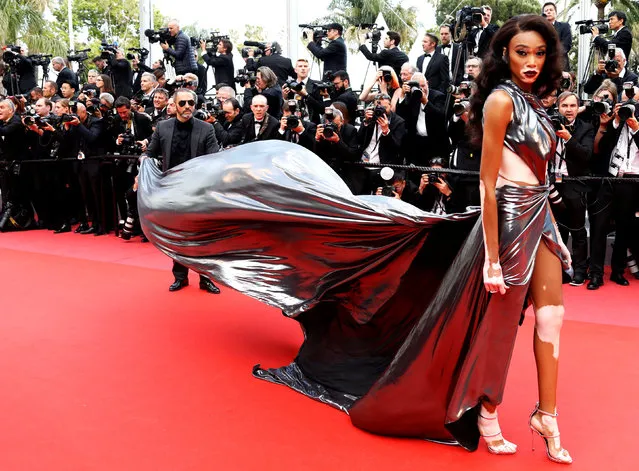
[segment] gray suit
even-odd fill
[[[167,120],[159,122],[153,134],[147,150],[143,155],[150,157],[157,158],[161,156],[163,159],[163,170],[165,171],[170,168],[172,140],[174,131],[176,118],[172,118]],[[203,121],[197,119],[193,119],[193,129],[191,135],[191,154],[186,160],[200,156],[215,153],[219,151],[219,146],[216,138],[214,129],[212,125]]]

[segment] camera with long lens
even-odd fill
[[[165,43],[169,43],[174,42],[174,38],[171,35],[168,28],[161,28],[156,31],[152,29],[145,29],[144,34],[148,39],[151,44],[160,42]]]
[[[373,109],[373,119],[376,120],[381,117],[386,115],[386,109],[384,106],[377,104]]]
[[[87,49],[79,50],[68,50],[67,60],[71,62],[82,62],[86,60],[88,60],[88,53],[90,50],[88,47]]]
[[[267,47],[267,44],[263,42],[253,41],[245,41],[244,46],[241,51],[242,57],[247,59],[249,56],[249,50],[253,50],[255,58],[264,54]]]
[[[376,24],[372,24],[362,23],[356,26],[362,29],[368,29],[369,31],[365,33],[364,38],[371,41],[373,45],[378,44],[381,38],[382,32],[385,28],[383,26],[379,26]]]
[[[35,110],[32,106],[27,106],[24,113],[23,114],[23,121],[26,127],[33,125],[34,123],[35,125],[35,118],[38,116]]]
[[[576,21],[574,25],[579,25],[579,34],[587,34],[591,33],[591,28],[596,26],[601,34],[606,34],[609,30],[609,26],[605,20],[590,20],[586,20]]]
[[[612,112],[613,106],[613,101],[609,99],[605,100],[598,102],[594,102],[594,101],[590,103],[590,107],[595,115],[599,116],[604,114],[608,115]]]
[[[604,67],[606,72],[615,72],[619,66],[619,61],[615,60],[616,52],[616,46],[613,44],[609,44],[607,52],[608,54],[608,59],[605,63]]]
[[[326,38],[328,30],[325,26],[320,25],[300,24],[298,26],[307,30],[312,30],[312,41],[316,43],[321,43],[322,39]],[[304,40],[308,40],[308,35],[307,31],[303,31],[302,35]]]
[[[287,122],[286,130],[292,130],[296,129],[299,125],[300,121],[299,117],[295,115],[298,105],[296,100],[287,100],[288,111],[292,114],[286,117],[286,124]]]
[[[624,82],[622,86],[623,86],[623,92],[627,99],[630,100],[634,99],[635,93],[633,82]]]
[[[234,78],[234,82],[238,84],[243,87],[248,83],[252,86],[254,86],[256,79],[256,75],[254,71],[250,71],[245,68],[241,69],[238,69],[237,74]]]
[[[288,80],[287,80],[285,84],[289,89],[294,91],[298,93],[304,88],[304,86],[303,82],[297,82],[296,80],[290,79]]]
[[[149,54],[149,50],[145,48],[128,48],[127,51],[132,51],[138,53],[140,62],[145,62]],[[133,60],[135,56],[131,53],[127,53],[125,57],[129,60]]]
[[[333,136],[338,130],[337,125],[333,122],[335,117],[332,107],[326,107],[324,115],[324,124],[323,133],[324,137],[329,138]]]
[[[28,56],[28,57],[32,62],[33,66],[41,66],[46,68],[50,64],[50,60],[52,56],[51,54],[33,54]]]
[[[11,45],[7,45],[3,47],[3,51],[2,58],[4,62],[10,65],[16,65],[19,61],[19,56],[21,50],[19,46]]]
[[[636,102],[632,99],[625,102],[618,110],[617,114],[621,123],[625,123],[629,119],[634,116],[636,108]]]
[[[562,78],[560,82],[560,89],[563,91],[570,90],[572,87],[572,81],[570,78],[566,77],[564,78]]]
[[[208,37],[199,39],[191,38],[192,42],[192,47],[198,48],[200,44],[200,41],[204,41],[206,51],[210,54],[214,54],[217,52],[217,48],[220,41],[229,39],[228,35],[220,35],[218,31],[212,31]]]
[[[457,95],[461,95],[467,99],[470,97],[472,90],[472,81],[462,81],[458,87],[452,84],[448,86],[447,90],[449,94]]]
[[[122,154],[127,155],[140,155],[142,152],[142,146],[136,142],[135,137],[132,133],[130,129],[128,129],[121,134],[122,140]]]
[[[464,100],[460,100],[460,101],[453,104],[453,112],[457,117],[461,116],[469,109],[470,105],[470,101],[466,99]]]
[[[110,44],[105,41],[102,41],[100,46],[100,50],[101,52],[100,57],[105,60],[110,60],[112,56],[116,54],[117,52],[118,45],[116,44]]]
[[[549,112],[549,117],[552,123],[555,130],[558,131],[562,129],[562,126],[567,126],[568,122],[568,121],[565,116],[562,115],[557,111],[556,110],[550,113]]]

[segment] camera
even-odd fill
[[[560,88],[562,91],[569,90],[571,89],[572,85],[572,81],[570,78],[566,77],[567,78],[562,78],[560,84]]]
[[[245,41],[244,46],[241,50],[241,54],[243,58],[249,58],[249,51],[253,49],[255,57],[258,57],[264,54],[267,47],[266,43],[254,41]]]
[[[604,100],[600,102],[592,102],[590,105],[594,114],[597,115],[601,115],[605,114],[609,115],[611,113],[613,106],[612,100],[608,99],[609,100]]]
[[[625,82],[624,81],[623,86],[624,93],[627,98],[627,99],[631,100],[635,97],[635,92],[633,82]]]
[[[285,86],[294,91],[300,93],[304,86],[305,85],[301,82],[297,82],[296,80],[290,79],[286,81]]]
[[[383,70],[382,73],[382,80],[386,83],[391,83],[392,81],[392,76],[391,72],[387,70]]]
[[[327,35],[328,29],[324,26],[320,25],[300,24],[299,27],[301,28],[308,29],[312,30],[312,41],[316,43],[320,43]],[[304,40],[308,40],[308,35],[306,31],[302,33]]]
[[[580,21],[576,21],[574,25],[579,25],[579,34],[587,34],[591,33],[591,28],[596,26],[601,34],[605,34],[609,32],[609,27],[605,20],[582,20]]]
[[[3,53],[2,58],[6,63],[15,65],[19,61],[20,47],[13,45],[6,45],[3,49]]]
[[[454,23],[451,29],[455,41],[462,41],[470,32],[474,28],[478,27],[481,23],[483,19],[483,9],[480,7],[463,6],[456,14]]]
[[[333,91],[334,87],[332,83],[324,81],[325,82],[320,82],[314,85],[320,91],[328,91],[330,95]]]
[[[605,63],[605,72],[615,72],[619,66],[619,61],[615,60],[616,50],[616,46],[613,44],[608,44],[608,59]]]
[[[470,101],[468,100],[461,100],[458,102],[453,104],[453,113],[458,117],[462,115],[468,110],[470,105]]]
[[[362,23],[357,25],[358,28],[371,30],[365,34],[365,39],[371,40],[374,45],[379,43],[381,37],[381,33],[385,28],[382,26],[378,26],[375,24]]]
[[[386,115],[386,110],[384,106],[377,104],[373,109],[373,119],[376,120],[381,117]]]
[[[217,47],[220,41],[229,39],[228,35],[220,35],[218,31],[214,31],[210,33],[208,38],[195,39],[195,44],[193,44],[193,47],[198,48],[201,40],[205,42],[205,47],[206,51],[210,54],[215,54],[217,51]],[[193,43],[193,37],[192,40]]]
[[[556,111],[553,113],[548,115],[552,123],[555,130],[558,131],[562,129],[562,126],[567,126],[568,122],[566,118],[562,115]]]
[[[86,60],[88,60],[88,52],[91,50],[87,48],[88,49],[72,51],[74,50],[68,50],[67,60],[71,62],[82,62]]]
[[[457,95],[461,95],[467,99],[470,97],[472,89],[471,87],[472,81],[462,81],[459,86],[449,85],[447,90],[449,94]]]
[[[431,172],[427,174],[429,184],[439,183],[439,180],[440,178],[437,172]]]
[[[128,48],[128,52],[129,51],[137,52],[139,55],[140,62],[145,62],[149,54],[149,50],[145,48]],[[127,53],[126,57],[129,61],[134,59],[134,55],[131,53]]]
[[[100,47],[101,54],[100,55],[101,58],[106,60],[110,60],[112,55],[114,55],[117,53],[118,45],[114,43],[115,44],[110,44],[105,41],[102,41]]]
[[[632,99],[625,102],[618,110],[617,114],[621,122],[621,123],[625,123],[629,118],[633,117],[635,112],[636,106],[636,102]]]
[[[123,133],[121,134],[122,138],[122,153],[125,155],[138,155],[142,153],[142,149],[141,145],[136,142],[134,137],[129,128]]]
[[[41,67],[46,68],[49,66],[50,60],[52,56],[51,54],[33,54],[28,56],[34,66],[43,66]]]
[[[389,167],[383,167],[380,171],[379,175],[383,181],[382,191],[381,192],[383,196],[394,197],[394,193],[395,189],[394,190],[393,182],[395,174],[394,170]]]
[[[144,34],[148,39],[150,43],[159,43],[157,42],[169,43],[173,42],[173,38],[169,32],[168,28],[161,28],[156,31],[152,29],[145,29]]]
[[[237,74],[234,78],[234,82],[240,84],[243,88],[248,82],[251,86],[254,86],[256,79],[256,75],[254,71],[249,71],[244,68],[242,69],[238,69]]]

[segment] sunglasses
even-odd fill
[[[181,100],[177,102],[178,106],[183,107],[187,104],[190,106],[195,106],[195,101],[191,99],[192,100]]]

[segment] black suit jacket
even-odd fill
[[[13,160],[24,160],[27,156],[27,149],[26,130],[19,116],[15,114],[6,122],[0,122],[0,160],[12,161]]]
[[[309,150],[313,151],[315,144],[315,137],[317,125],[309,121],[302,120],[301,122],[304,129],[302,133],[298,135],[298,140],[297,144]],[[286,130],[282,134],[279,129],[278,127],[277,138],[283,140],[290,142],[295,142],[293,139],[293,135],[292,131]]]
[[[452,77],[452,81],[455,85],[459,85],[463,79],[465,68],[465,64],[464,55],[460,45],[459,44],[451,43],[449,47],[452,49],[452,55],[449,61],[449,65],[451,74],[455,73],[455,65],[458,59],[458,56],[462,53],[461,57],[459,57],[459,65],[456,74]],[[443,52],[442,46],[437,46],[436,53],[444,55],[448,58]]]
[[[165,171],[170,168],[172,140],[175,126],[176,118],[172,118],[158,123],[146,151],[143,155],[154,158],[163,157],[163,170]],[[189,160],[196,157],[215,153],[219,151],[219,146],[216,139],[214,130],[212,125],[203,121],[193,118],[193,127],[191,135],[191,155],[186,159]]]
[[[565,143],[565,160],[569,176],[584,176],[590,174],[590,165],[594,146],[595,130],[592,125],[577,118],[574,124],[574,129],[572,133],[572,138]]]
[[[260,141],[274,139],[278,139],[279,120],[267,113],[257,136],[255,132],[255,120],[253,112],[243,115],[242,120],[243,138],[242,143],[246,143],[256,141]]]
[[[128,98],[132,97],[132,88],[131,81],[132,73],[130,63],[125,59],[121,59],[119,60],[112,58],[110,63],[111,73],[115,91],[117,96],[124,96]]]
[[[268,106],[268,114],[279,120],[282,115],[282,104],[283,100],[281,87],[278,83],[274,86],[265,89],[260,93],[266,97]],[[251,88],[244,88],[244,99],[243,112],[247,114],[253,113],[250,108],[253,96],[260,94],[257,89]]]
[[[216,85],[225,84],[235,89],[234,76],[233,54],[227,54],[213,55],[209,53],[205,53],[202,57],[207,64],[215,69],[214,71],[215,83]]]
[[[448,58],[436,50],[432,55],[424,74],[428,82],[429,88],[437,90],[446,94],[450,80],[449,65]],[[421,73],[425,55],[421,55],[417,61],[417,68]]]
[[[237,145],[241,143],[244,135],[244,130],[242,126],[242,115],[240,114],[230,123],[225,120],[221,123],[216,120],[213,124],[216,133],[216,137],[218,141],[223,147],[227,147]]]
[[[563,48],[564,66],[564,70],[566,71],[570,70],[570,65],[569,61],[568,54],[572,46],[572,35],[571,31],[570,24],[557,21],[554,22],[554,27],[558,34],[560,42]]]
[[[628,59],[631,51],[633,38],[632,39],[632,34],[628,27],[624,25],[614,36],[607,40],[600,36],[594,37],[594,44],[605,54],[607,50],[609,44],[612,43],[623,50],[627,60]]]
[[[385,164],[402,164],[400,153],[403,141],[406,134],[406,124],[403,118],[396,114],[391,112],[389,117],[390,121],[388,135],[379,134],[379,155],[380,163]],[[377,123],[374,121],[367,125],[363,124],[359,129],[358,134],[359,152],[364,152],[370,143],[377,128]]]
[[[380,66],[388,65],[393,68],[399,79],[400,75],[401,67],[404,63],[409,62],[408,56],[398,48],[394,47],[390,49],[383,49],[378,53],[373,53],[369,51],[366,45],[362,45],[358,48],[368,60],[375,62]]]
[[[342,37],[338,37],[337,39],[331,41],[323,48],[315,42],[311,42],[306,46],[313,55],[324,62],[323,72],[330,71],[334,72],[347,69],[347,51],[345,43]]]
[[[286,82],[289,77],[296,78],[296,73],[294,69],[290,58],[285,57],[279,54],[273,54],[269,56],[262,56],[256,61],[252,58],[248,58],[246,64],[246,69],[255,71],[260,67],[265,66],[270,68],[274,72],[278,79],[278,82],[280,86]]]
[[[477,56],[483,59],[488,52],[491,40],[496,33],[499,28],[497,25],[491,23],[485,27],[480,37],[476,55]],[[472,32],[471,36],[471,40],[473,45],[475,44],[475,37],[481,30],[477,29]]]
[[[30,58],[22,55],[18,55],[19,62],[15,71],[19,76],[17,85],[18,89],[14,89],[16,84],[12,82],[11,72],[7,70],[4,75],[2,81],[4,87],[7,91],[8,95],[26,94],[37,85],[35,74],[35,69]]]
[[[152,121],[149,115],[142,113],[133,112],[134,137],[136,141],[149,138],[153,133]],[[117,116],[114,123],[113,128],[114,135],[112,137],[114,141],[120,133],[121,135],[126,129],[126,123]]]
[[[618,101],[622,101],[621,99],[623,92],[623,82],[632,82],[636,86],[638,83],[639,77],[638,75],[626,68],[626,72],[623,78],[611,78],[610,80],[616,85],[618,92]],[[601,85],[604,79],[608,78],[606,74],[592,74],[584,86],[584,93],[593,94]]]
[[[58,95],[62,96],[61,93],[61,85],[65,82],[73,83],[76,90],[78,90],[78,84],[77,75],[73,71],[66,67],[59,71],[58,76],[56,82],[58,89]]]

